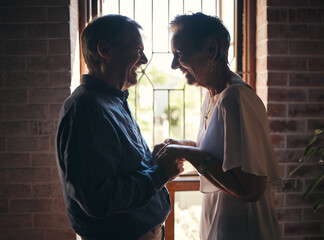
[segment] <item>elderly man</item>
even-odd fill
[[[131,113],[127,101],[129,87],[137,83],[137,77],[136,70],[143,64],[147,64],[147,58],[143,52],[144,48],[139,30],[141,27],[134,21],[126,17],[118,15],[108,15],[94,19],[85,29],[82,34],[82,52],[90,74],[82,75],[82,83],[65,102],[61,110],[57,135],[57,160],[59,175],[61,180],[69,222],[74,230],[85,240],[128,239],[164,239],[163,223],[170,212],[169,195],[164,185],[183,171],[182,163],[165,154],[160,157],[153,162],[153,156],[141,134],[140,130]],[[156,146],[153,152],[157,152],[160,146]]]

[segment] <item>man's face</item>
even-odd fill
[[[138,29],[134,27],[126,27],[123,38],[120,46],[116,54],[116,59],[118,63],[115,70],[120,72],[121,81],[122,87],[121,85],[121,90],[125,90],[132,86],[137,84],[137,75],[136,71],[142,64],[146,64],[148,60],[147,59],[144,53],[144,47],[141,36]]]

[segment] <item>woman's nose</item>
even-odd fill
[[[172,61],[171,68],[173,69],[177,69],[180,65],[179,60],[178,62],[178,57],[174,56]]]

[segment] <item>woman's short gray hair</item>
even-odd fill
[[[214,16],[210,16],[199,12],[199,13],[181,15],[177,15],[174,19],[170,24],[170,29],[174,35],[179,34],[183,35],[193,43],[197,50],[201,49],[204,43],[208,38],[213,37],[217,40],[219,49],[218,54],[215,60],[219,60],[224,62],[224,63],[228,64],[228,51],[230,44],[230,36],[229,32],[223,23],[218,17]]]

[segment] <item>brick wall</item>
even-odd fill
[[[313,163],[307,166],[290,178],[289,171],[294,168],[304,148],[310,139],[314,128],[324,128],[324,1],[318,0],[257,0],[257,7],[257,91],[267,105],[273,141],[284,178],[284,188],[276,190],[277,213],[284,239],[302,240],[307,239],[324,239],[324,208],[314,215],[311,208],[316,194],[308,200],[301,200],[302,194],[315,176],[322,170]],[[324,191],[323,185],[319,190]]]
[[[23,239],[43,240],[53,239],[67,240],[76,239],[67,222],[55,162],[54,140],[58,111],[63,101],[70,93],[71,78],[78,79],[77,67],[78,52],[75,48],[78,37],[77,32],[77,0],[48,0],[0,0],[0,240]],[[285,239],[304,240],[308,239],[317,240],[324,238],[324,209],[314,215],[311,209],[312,201],[301,201],[302,193],[318,170],[310,165],[291,178],[288,173],[295,165],[314,128],[324,127],[324,0],[257,0],[257,91],[266,104],[268,110],[273,140],[284,177],[284,189],[277,189],[276,201],[280,225]]]
[[[75,235],[69,228],[65,212],[61,189],[58,177],[55,160],[55,135],[59,108],[66,97],[70,94],[71,66],[75,57],[71,47],[75,45],[75,39],[77,39],[77,0],[62,0],[0,0],[0,7],[0,240],[16,240],[23,239],[40,240],[75,239]]]

